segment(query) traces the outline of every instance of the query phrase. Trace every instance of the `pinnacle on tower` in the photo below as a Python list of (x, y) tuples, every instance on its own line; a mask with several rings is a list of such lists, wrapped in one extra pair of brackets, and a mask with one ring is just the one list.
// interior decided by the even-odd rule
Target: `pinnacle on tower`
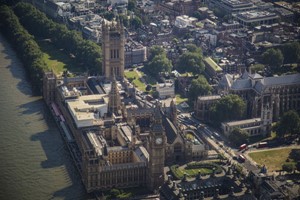
[(118, 88), (115, 76), (114, 69), (113, 71), (111, 87), (111, 90), (109, 94), (109, 110), (110, 114), (116, 113), (114, 114), (121, 114), (119, 113), (121, 106), (121, 99), (120, 97)]

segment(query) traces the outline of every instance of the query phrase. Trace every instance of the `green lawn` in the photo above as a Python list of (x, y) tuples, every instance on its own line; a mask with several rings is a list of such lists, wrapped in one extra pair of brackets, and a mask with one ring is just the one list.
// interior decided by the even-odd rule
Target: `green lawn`
[(191, 140), (194, 141), (194, 137), (195, 138), (193, 134), (191, 133), (187, 133), (186, 136), (186, 138)]
[(212, 169), (208, 168), (200, 168), (198, 169), (185, 169), (184, 172), (188, 174), (187, 175), (191, 176), (192, 177), (196, 176), (197, 175), (198, 175), (199, 170), (201, 174), (211, 174), (213, 172)]
[(182, 95), (179, 94), (176, 94), (176, 104), (179, 104), (188, 100), (188, 98), (184, 98), (180, 96)]
[[(213, 172), (213, 168), (218, 169), (216, 170), (221, 170), (220, 166), (216, 164), (212, 164), (206, 163), (208, 164), (202, 163), (201, 166), (183, 167), (184, 166), (179, 167), (176, 165), (171, 166), (171, 170), (173, 174), (174, 174), (177, 179), (179, 179), (183, 178), (184, 174), (186, 173), (188, 177), (193, 177), (197, 176), (199, 171), (202, 175), (205, 174), (210, 174)], [(197, 163), (192, 163), (192, 165), (196, 164)]]
[[(283, 149), (271, 150), (256, 152), (250, 153), (248, 154), (257, 164), (262, 165), (266, 165), (266, 166), (269, 172), (270, 171), (278, 170), (282, 169), (282, 165), (286, 163), (287, 158), (289, 158), (289, 155), (292, 150), (292, 148), (285, 148)], [(294, 162), (294, 161), (290, 159), (290, 162)]]
[(136, 71), (125, 71), (124, 73), (126, 78), (129, 79), (139, 78), (139, 77)]
[(125, 71), (124, 73), (125, 77), (129, 80), (132, 80), (132, 84), (134, 84), (138, 89), (142, 91), (146, 91), (145, 88), (146, 90), (146, 85), (142, 82), (141, 81), (137, 72), (135, 71)]
[(41, 49), (44, 53), (43, 57), (46, 64), (57, 74), (59, 74), (65, 70), (67, 70), (71, 72), (83, 72), (85, 71), (83, 66), (79, 66), (76, 62), (74, 58), (72, 58), (66, 54), (63, 50), (58, 49), (49, 42), (47, 41), (39, 41), (38, 43)]

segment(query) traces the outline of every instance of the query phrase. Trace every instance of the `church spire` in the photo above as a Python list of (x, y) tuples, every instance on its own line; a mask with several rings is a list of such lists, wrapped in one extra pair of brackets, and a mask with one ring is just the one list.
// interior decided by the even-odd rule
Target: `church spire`
[(177, 125), (177, 108), (173, 98), (170, 104), (170, 118), (174, 125)]
[(114, 69), (113, 71), (111, 87), (111, 90), (109, 94), (109, 113), (112, 114), (114, 113), (118, 115), (121, 113), (119, 113), (121, 106), (121, 100), (117, 83), (115, 76)]
[(159, 101), (158, 103), (157, 101), (156, 106), (154, 110), (153, 118), (152, 127), (155, 126), (162, 126), (162, 120), (161, 109)]

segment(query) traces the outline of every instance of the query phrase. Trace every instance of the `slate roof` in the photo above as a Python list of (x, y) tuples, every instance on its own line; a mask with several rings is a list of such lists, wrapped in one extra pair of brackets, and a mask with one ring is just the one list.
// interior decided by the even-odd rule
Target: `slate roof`
[(149, 161), (149, 154), (147, 150), (142, 146), (141, 146), (135, 149), (135, 151), (136, 155), (143, 161), (145, 161), (143, 162)]
[(224, 88), (230, 88), (233, 81), (232, 75), (228, 74), (225, 74), (222, 78), (219, 83), (219, 87)]
[(253, 73), (255, 74), (251, 74), (248, 76), (252, 79), (262, 79), (263, 77), (259, 74), (257, 73)]
[[(229, 88), (233, 90), (238, 90), (253, 89), (260, 93), (266, 89), (268, 87), (278, 86), (289, 85), (293, 85), (300, 84), (300, 75), (299, 73), (295, 74), (279, 76), (275, 77), (263, 77), (257, 73), (253, 74), (249, 74), (246, 70), (241, 78), (234, 81), (232, 75), (226, 74), (223, 76), (219, 83), (219, 87), (224, 89), (225, 88)], [(255, 83), (252, 87), (252, 82), (254, 79)]]
[(235, 83), (234, 81), (231, 87), (231, 89), (236, 90), (250, 89), (252, 88), (251, 81), (250, 79), (238, 79), (240, 80), (236, 80)]
[(199, 180), (195, 179), (194, 181), (189, 181), (185, 182), (181, 181), (178, 185), (178, 187), (182, 188), (183, 192), (187, 191), (202, 190), (206, 188), (213, 187), (225, 187), (236, 186), (234, 182), (234, 181), (227, 177), (221, 176), (223, 177), (213, 177), (215, 178), (210, 177), (209, 179), (203, 179)]
[(89, 78), (87, 81), (87, 83), (90, 89), (92, 90), (93, 94), (105, 94), (105, 93), (98, 83), (97, 82), (95, 78)]
[(172, 144), (175, 140), (177, 136), (178, 132), (176, 128), (172, 122), (166, 117), (164, 117), (163, 122), (163, 126), (164, 124), (167, 139), (167, 143), (170, 144)]
[(260, 80), (255, 84), (254, 88), (257, 92), (261, 92), (267, 87), (275, 86), (280, 85), (289, 85), (300, 84), (300, 74), (293, 74), (291, 75), (287, 75), (275, 77), (266, 77)]
[(293, 75), (289, 75), (274, 77), (268, 77), (264, 78), (264, 82), (262, 83), (266, 86), (277, 85), (285, 85), (300, 84), (300, 74), (291, 74)]
[(260, 93), (262, 90), (263, 92), (264, 86), (263, 82), (265, 81), (261, 80), (255, 83), (257, 84), (254, 85), (254, 89), (258, 92)]
[(248, 79), (249, 78), (249, 74), (247, 70), (246, 69), (244, 73), (243, 73), (241, 78), (244, 79)]

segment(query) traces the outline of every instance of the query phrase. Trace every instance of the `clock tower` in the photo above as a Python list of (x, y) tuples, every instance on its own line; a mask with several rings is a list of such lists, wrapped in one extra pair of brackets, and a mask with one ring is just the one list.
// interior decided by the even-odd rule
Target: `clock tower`
[(164, 179), (164, 170), (165, 152), (165, 148), (166, 138), (164, 128), (162, 124), (162, 118), (161, 114), (160, 107), (161, 106), (157, 105), (154, 112), (152, 123), (150, 129), (149, 140), (149, 175), (148, 188), (153, 191), (154, 190), (158, 190), (159, 186), (163, 185)]

